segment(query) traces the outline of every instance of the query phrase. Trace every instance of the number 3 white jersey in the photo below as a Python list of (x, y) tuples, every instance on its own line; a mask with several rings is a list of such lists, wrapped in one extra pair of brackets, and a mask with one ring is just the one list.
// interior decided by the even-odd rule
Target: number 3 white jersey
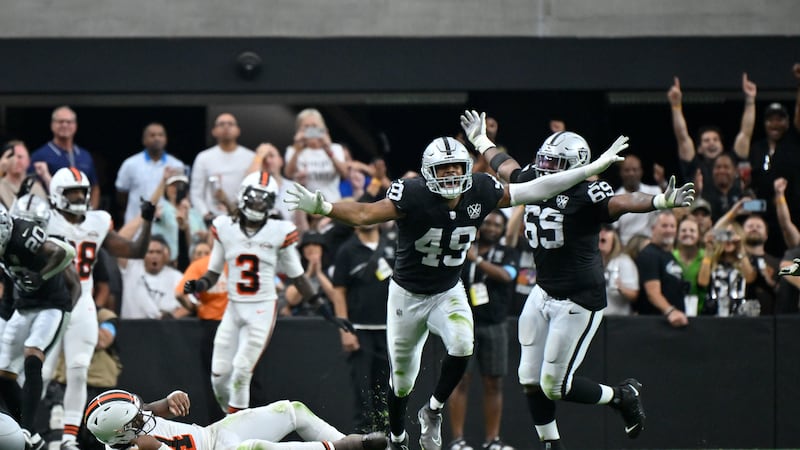
[(209, 264), (209, 270), (219, 273), (223, 270), (224, 263), (228, 263), (228, 293), (229, 301), (246, 302), (268, 301), (278, 299), (274, 282), (276, 273), (283, 273), (292, 278), (301, 276), (304, 272), (296, 246), (299, 236), (294, 224), (288, 221), (269, 219), (254, 236), (249, 237), (240, 229), (240, 222), (229, 216), (220, 216), (214, 219), (211, 232), (215, 239)]
[(97, 260), (97, 253), (108, 233), (113, 228), (113, 221), (107, 212), (100, 210), (87, 211), (83, 222), (76, 224), (68, 222), (61, 213), (55, 212), (50, 219), (47, 231), (49, 235), (61, 237), (75, 247), (76, 252), (75, 263), (81, 281), (82, 295), (90, 295), (93, 291), (93, 268)]

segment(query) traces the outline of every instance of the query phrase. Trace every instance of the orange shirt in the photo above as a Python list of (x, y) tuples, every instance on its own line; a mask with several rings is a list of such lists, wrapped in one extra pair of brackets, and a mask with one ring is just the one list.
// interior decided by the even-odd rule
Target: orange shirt
[[(227, 264), (217, 283), (206, 292), (195, 294), (200, 302), (197, 306), (197, 317), (206, 320), (221, 320), (228, 302), (227, 285)], [(176, 295), (182, 295), (185, 282), (189, 280), (195, 280), (200, 278), (207, 271), (210, 259), (210, 256), (206, 256), (191, 263), (185, 272), (183, 277), (175, 290)]]

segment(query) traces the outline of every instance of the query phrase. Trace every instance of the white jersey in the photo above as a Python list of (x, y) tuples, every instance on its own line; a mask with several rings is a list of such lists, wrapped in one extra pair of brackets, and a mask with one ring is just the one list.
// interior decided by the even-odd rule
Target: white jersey
[(71, 223), (65, 219), (63, 215), (57, 212), (52, 214), (47, 230), (49, 235), (62, 237), (75, 247), (76, 253), (75, 260), (76, 268), (81, 280), (82, 295), (90, 295), (93, 291), (93, 268), (97, 260), (97, 251), (102, 245), (108, 233), (113, 227), (113, 222), (109, 213), (101, 210), (87, 211), (83, 222), (76, 224)]
[[(214, 446), (208, 429), (194, 424), (189, 424), (170, 420), (155, 416), (149, 411), (143, 411), (145, 422), (144, 429), (149, 430), (147, 434), (153, 436), (171, 449), (178, 450), (214, 450)], [(106, 450), (114, 450), (110, 446), (106, 445)], [(154, 424), (152, 430), (149, 429)]]
[(270, 218), (254, 236), (249, 237), (240, 229), (240, 223), (229, 216), (219, 216), (213, 220), (211, 232), (215, 239), (209, 263), (209, 270), (221, 274), (226, 261), (228, 265), (228, 301), (247, 302), (269, 301), (277, 299), (275, 284), (276, 273), (283, 273), (292, 278), (301, 276), (304, 272), (296, 246), (300, 234), (292, 222)]

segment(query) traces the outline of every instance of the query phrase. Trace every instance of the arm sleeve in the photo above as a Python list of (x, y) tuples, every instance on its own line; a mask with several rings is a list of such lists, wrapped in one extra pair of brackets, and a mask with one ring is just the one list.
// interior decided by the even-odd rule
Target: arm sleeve
[(513, 183), (509, 184), (509, 191), (512, 205), (519, 205), (540, 202), (553, 197), (558, 194), (581, 182), (587, 177), (583, 167), (577, 168), (551, 174), (523, 182)]
[(218, 239), (214, 239), (213, 245), (210, 257), (209, 263), (208, 270), (218, 273), (222, 273), (224, 266), (225, 261), (224, 248), (222, 243)]

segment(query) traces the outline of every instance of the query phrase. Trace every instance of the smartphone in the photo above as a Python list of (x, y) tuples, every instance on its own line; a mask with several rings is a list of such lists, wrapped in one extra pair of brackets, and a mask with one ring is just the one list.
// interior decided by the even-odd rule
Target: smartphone
[(733, 232), (729, 230), (718, 230), (714, 231), (714, 239), (719, 242), (729, 242), (733, 240)]
[(304, 129), (304, 137), (308, 139), (321, 138), (324, 136), (324, 131), (322, 128), (316, 127), (308, 127)]
[(760, 199), (755, 199), (753, 200), (748, 200), (742, 203), (742, 207), (744, 211), (751, 212), (766, 212), (766, 200)]

